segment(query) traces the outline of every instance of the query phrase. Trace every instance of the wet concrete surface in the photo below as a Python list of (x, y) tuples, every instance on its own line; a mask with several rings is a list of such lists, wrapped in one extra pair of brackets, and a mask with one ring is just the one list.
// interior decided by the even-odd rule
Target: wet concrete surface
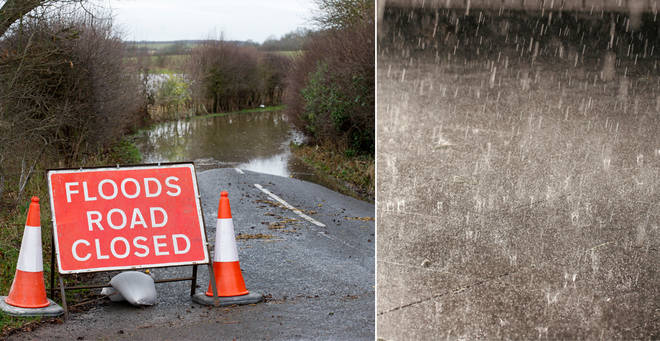
[[(374, 273), (374, 220), (353, 218), (374, 218), (374, 206), (337, 193), (320, 186), (294, 179), (246, 171), (241, 174), (234, 169), (215, 169), (198, 173), (198, 180), (208, 236), (213, 246), (217, 206), (221, 190), (228, 190), (230, 199), (242, 271), (248, 290), (261, 292), (267, 296), (266, 302), (253, 305), (213, 308), (195, 304), (190, 300), (190, 282), (157, 284), (158, 302), (154, 307), (136, 308), (124, 303), (113, 303), (106, 301), (86, 312), (73, 314), (65, 323), (44, 325), (31, 332), (12, 335), (10, 340), (61, 339), (109, 340), (120, 339), (172, 340), (225, 339), (374, 339), (374, 308), (375, 292)], [(316, 226), (301, 218), (290, 210), (275, 204), (273, 200), (253, 185), (259, 184), (327, 226)], [(192, 267), (152, 269), (156, 279), (189, 275)], [(208, 287), (208, 272), (205, 267), (199, 267), (198, 292)], [(270, 239), (242, 239), (259, 233), (271, 236)]]
[[(601, 79), (601, 61), (595, 53), (568, 60), (553, 55), (557, 50), (541, 43), (538, 56), (506, 46), (489, 45), (494, 40), (471, 31), (457, 38), (437, 24), (441, 39), (459, 47), (458, 52), (424, 30), (424, 18), (401, 9), (400, 20), (421, 26), (415, 34), (396, 26), (389, 26), (390, 43), (379, 47), (378, 65), (377, 254), (377, 337), (387, 340), (428, 339), (658, 339), (660, 335), (660, 191), (660, 103), (656, 57), (617, 54), (616, 74), (608, 80)], [(509, 38), (529, 41), (530, 32), (510, 32)], [(429, 31), (438, 14), (429, 13)], [(488, 18), (480, 23), (486, 32)], [(452, 12), (438, 12), (450, 17)]]

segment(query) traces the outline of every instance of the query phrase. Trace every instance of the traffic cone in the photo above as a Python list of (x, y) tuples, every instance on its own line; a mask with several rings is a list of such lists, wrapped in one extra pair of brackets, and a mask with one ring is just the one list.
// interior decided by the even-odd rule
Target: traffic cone
[(29, 209), (14, 279), (8, 296), (4, 297), (0, 297), (0, 309), (12, 315), (23, 316), (39, 316), (43, 315), (52, 316), (59, 316), (63, 311), (61, 307), (51, 300), (47, 299), (43, 275), (43, 268), (41, 234), (39, 197), (32, 197)]
[[(220, 305), (245, 304), (256, 303), (262, 300), (263, 295), (256, 293), (250, 293), (246, 288), (240, 267), (237, 247), (234, 235), (234, 229), (229, 200), (227, 191), (222, 191), (219, 203), (214, 255), (213, 266), (213, 271)], [(205, 294), (199, 294), (192, 296), (195, 302), (208, 305), (213, 304), (214, 296), (211, 281)]]

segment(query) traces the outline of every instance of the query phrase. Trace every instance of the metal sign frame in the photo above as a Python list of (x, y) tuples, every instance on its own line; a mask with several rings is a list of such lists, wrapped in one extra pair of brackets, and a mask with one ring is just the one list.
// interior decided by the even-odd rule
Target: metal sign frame
[[(208, 267), (211, 285), (214, 297), (214, 305), (219, 306), (219, 300), (210, 251), (211, 246), (208, 239), (204, 216), (202, 211), (201, 198), (194, 163), (192, 162), (170, 162), (166, 163), (135, 164), (125, 165), (88, 167), (47, 169), (46, 176), (48, 183), (52, 218), (51, 225), (51, 254), (50, 289), (50, 296), (54, 298), (55, 290), (59, 288), (63, 307), (65, 312), (64, 319), (66, 320), (68, 316), (68, 310), (65, 290), (73, 290), (88, 289), (110, 287), (110, 284), (97, 284), (66, 287), (63, 282), (63, 276), (70, 274), (104, 272), (122, 270), (131, 270), (149, 268), (163, 268), (187, 266), (192, 265), (192, 273), (190, 277), (169, 278), (153, 280), (156, 283), (164, 283), (182, 281), (191, 281), (190, 297), (194, 295), (196, 291), (197, 281), (197, 266), (206, 264)], [(53, 172), (76, 171), (95, 171), (104, 170), (158, 168), (164, 166), (190, 166), (192, 172), (194, 191), (200, 225), (201, 236), (203, 237), (203, 245), (206, 261), (199, 261), (175, 263), (140, 265), (134, 266), (91, 269), (87, 269), (80, 271), (60, 271), (59, 245), (57, 243), (55, 213), (52, 196), (50, 192), (51, 187), (49, 174)], [(56, 262), (58, 266), (58, 277), (59, 287), (55, 283), (55, 266)]]

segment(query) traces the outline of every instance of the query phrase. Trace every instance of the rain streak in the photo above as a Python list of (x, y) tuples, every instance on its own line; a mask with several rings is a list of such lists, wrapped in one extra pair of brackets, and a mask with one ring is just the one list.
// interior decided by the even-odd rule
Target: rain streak
[(660, 251), (660, 72), (659, 68), (660, 24), (654, 1), (621, 1), (608, 7), (595, 0), (589, 8), (565, 9), (558, 4), (583, 1), (536, 1), (536, 7), (496, 6), (512, 1), (399, 1), (379, 2), (377, 165), (378, 193), (377, 336), (385, 340), (408, 339), (652, 339), (660, 336)]

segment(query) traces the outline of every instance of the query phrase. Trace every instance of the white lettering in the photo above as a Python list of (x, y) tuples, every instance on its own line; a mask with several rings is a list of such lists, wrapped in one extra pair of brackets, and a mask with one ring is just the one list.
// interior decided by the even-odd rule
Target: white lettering
[[(114, 199), (117, 196), (118, 192), (118, 188), (116, 183), (112, 180), (108, 179), (103, 179), (105, 180), (100, 181), (98, 185), (98, 190), (99, 194), (103, 199), (110, 200)], [(103, 185), (105, 184), (108, 183), (112, 186), (113, 190), (112, 194), (107, 196), (103, 190)]]
[(83, 182), (83, 190), (85, 201), (94, 201), (98, 198), (89, 196), (88, 188), (87, 183), (88, 182)]
[[(108, 211), (107, 216), (107, 221), (109, 226), (113, 229), (118, 230), (122, 229), (126, 226), (127, 220), (127, 218), (124, 212), (120, 209), (115, 208)], [(112, 214), (114, 213), (119, 213), (121, 217), (121, 224), (117, 225), (114, 224), (112, 220)]]
[[(168, 218), (166, 211), (162, 208), (158, 207), (151, 207), (150, 209), (151, 227), (156, 228), (165, 226), (167, 224)], [(163, 217), (161, 222), (159, 223), (156, 222), (156, 216), (155, 212), (157, 211), (161, 212)]]
[[(144, 178), (145, 193), (146, 197), (156, 197), (160, 195), (161, 193), (162, 188), (160, 182), (155, 178)], [(150, 183), (155, 183), (156, 187), (156, 191), (155, 192), (151, 192), (151, 188), (149, 184)]]
[(102, 259), (109, 259), (109, 256), (107, 255), (102, 255), (101, 253), (99, 239), (95, 239), (95, 243), (97, 259), (101, 260)]
[[(190, 249), (190, 242), (187, 236), (183, 234), (173, 234), (172, 237), (174, 250), (174, 254), (183, 254), (187, 253)], [(182, 239), (185, 241), (186, 245), (185, 249), (180, 251), (177, 239)]]
[(171, 176), (167, 178), (166, 178), (165, 182), (167, 186), (168, 187), (172, 189), (176, 189), (176, 192), (172, 191), (174, 192), (167, 191), (166, 193), (171, 196), (177, 196), (181, 193), (181, 189), (178, 185), (170, 183), (170, 180), (174, 181), (178, 181), (179, 180), (177, 177)]
[(71, 195), (74, 194), (79, 193), (79, 191), (71, 189), (72, 186), (78, 186), (78, 184), (80, 183), (76, 182), (67, 183), (69, 182), (65, 183), (65, 189), (67, 200), (67, 202), (71, 202)]
[[(149, 242), (149, 237), (141, 236), (137, 236), (133, 237), (132, 242), (129, 238), (122, 236), (117, 236), (109, 241), (109, 245), (103, 240), (98, 238), (94, 239), (95, 256), (97, 260), (116, 259), (124, 259), (132, 254), (141, 258), (148, 257), (151, 253), (151, 245)], [(186, 254), (190, 252), (192, 245), (190, 238), (184, 234), (171, 234), (172, 246), (168, 242), (169, 235), (152, 235), (153, 243), (154, 256), (167, 256), (173, 254), (177, 255)], [(90, 241), (84, 239), (80, 239), (73, 242), (71, 249), (72, 255), (75, 260), (79, 262), (84, 262), (93, 258)], [(103, 242), (103, 250), (101, 244)]]
[(91, 253), (87, 253), (86, 256), (82, 257), (79, 256), (76, 250), (77, 250), (77, 246), (80, 244), (86, 244), (84, 245), (89, 246), (91, 245), (87, 240), (81, 239), (80, 240), (76, 240), (72, 245), (72, 254), (75, 259), (80, 262), (85, 261), (91, 258)]
[(137, 248), (141, 249), (145, 252), (139, 253), (141, 252), (134, 252), (134, 255), (141, 258), (146, 257), (149, 253), (149, 248), (146, 246), (138, 243), (138, 240), (143, 241), (147, 241), (147, 238), (142, 236), (137, 236), (139, 237), (135, 237), (133, 241), (133, 245)]
[(148, 227), (139, 209), (138, 208), (134, 208), (131, 220), (130, 227), (132, 229), (138, 224), (143, 226), (144, 228)]
[[(123, 195), (128, 198), (131, 199), (138, 197), (140, 193), (140, 186), (137, 180), (136, 180), (132, 178), (125, 178), (121, 183), (120, 187)], [(134, 193), (129, 195), (126, 191), (126, 182), (130, 182), (134, 184), (136, 188)]]
[[(117, 237), (113, 238), (110, 244), (110, 249), (112, 254), (117, 258), (122, 259), (127, 257), (130, 251), (129, 243), (125, 238), (121, 237)], [(115, 244), (118, 240), (124, 243), (125, 252), (123, 254), (119, 254), (117, 253), (115, 248)]]
[[(96, 224), (98, 229), (102, 231), (103, 231), (103, 227), (101, 226), (100, 221), (102, 220), (102, 216), (100, 212), (96, 211), (87, 211), (88, 228), (90, 232), (91, 231), (93, 230), (92, 224)], [(91, 216), (96, 216), (95, 218)]]
[(155, 256), (165, 255), (169, 255), (169, 252), (167, 251), (160, 251), (160, 247), (163, 246), (167, 246), (167, 244), (165, 243), (159, 243), (158, 240), (166, 238), (166, 236), (164, 235), (155, 235), (153, 236), (154, 246)]

